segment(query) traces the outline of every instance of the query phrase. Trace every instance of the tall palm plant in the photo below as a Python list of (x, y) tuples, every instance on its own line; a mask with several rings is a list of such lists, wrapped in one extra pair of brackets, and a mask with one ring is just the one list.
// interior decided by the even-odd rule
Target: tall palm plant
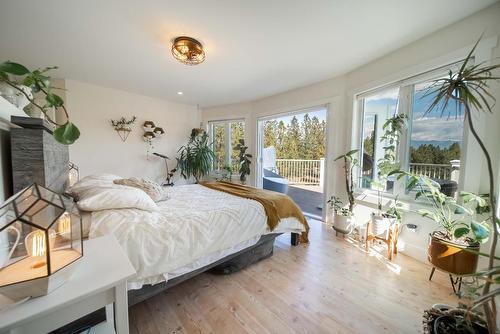
[(187, 179), (194, 176), (197, 184), (201, 178), (209, 173), (212, 168), (215, 155), (210, 146), (208, 134), (203, 129), (193, 129), (190, 136), (188, 144), (181, 147), (178, 151), (180, 155), (177, 159), (181, 176)]
[(473, 307), (483, 305), (490, 334), (496, 332), (496, 312), (495, 295), (500, 294), (500, 289), (491, 290), (491, 285), (500, 282), (499, 278), (494, 276), (500, 274), (500, 268), (494, 266), (495, 252), (500, 231), (500, 220), (496, 216), (497, 212), (496, 208), (494, 175), (491, 157), (483, 141), (477, 133), (472, 116), (472, 109), (482, 112), (491, 113), (495, 102), (494, 96), (490, 93), (489, 83), (499, 80), (500, 76), (496, 76), (492, 73), (500, 68), (500, 64), (489, 64), (484, 63), (472, 64), (474, 53), (481, 38), (476, 43), (465, 59), (457, 72), (450, 71), (447, 77), (434, 81), (426, 95), (436, 95), (426, 113), (427, 114), (436, 108), (441, 108), (441, 116), (450, 102), (455, 103), (457, 116), (464, 110), (464, 119), (471, 133), (479, 145), (486, 160), (489, 178), (490, 219), (491, 229), (491, 244), (489, 254), (488, 269), (481, 273), (485, 281), (482, 292), (482, 296), (475, 301)]

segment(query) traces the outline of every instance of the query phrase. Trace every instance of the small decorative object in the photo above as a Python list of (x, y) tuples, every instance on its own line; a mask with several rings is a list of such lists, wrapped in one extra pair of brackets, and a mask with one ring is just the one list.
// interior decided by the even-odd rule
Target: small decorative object
[(182, 63), (186, 65), (196, 65), (202, 63), (205, 59), (205, 53), (202, 44), (194, 38), (184, 36), (180, 36), (175, 39), (172, 46), (172, 53), (175, 59)]
[(150, 121), (145, 121), (143, 125), (143, 128), (145, 132), (153, 132), (156, 126), (155, 126), (154, 122)]
[(75, 164), (71, 162), (69, 162), (68, 167), (69, 167), (68, 180), (68, 184), (69, 186), (73, 186), (75, 183), (79, 181), (79, 167)]
[(155, 135), (155, 137), (159, 138), (165, 134), (165, 130), (164, 132), (163, 128), (159, 127), (155, 127), (153, 131), (153, 132)]
[(82, 227), (78, 210), (70, 198), (63, 196), (37, 184), (33, 184), (20, 192), (2, 206), (0, 210), (0, 240), (3, 249), (0, 255), (0, 293), (13, 300), (19, 300), (24, 298), (45, 295), (61, 285), (69, 278), (75, 267), (73, 264), (83, 256)]
[(163, 186), (172, 186), (175, 184), (172, 182), (172, 178), (177, 170), (176, 168), (169, 170), (168, 164), (168, 160), (170, 160), (170, 158), (168, 156), (158, 153), (155, 152), (154, 155), (164, 159), (166, 168), (166, 182), (162, 183)]
[(149, 159), (149, 152), (154, 149), (153, 142), (153, 141), (161, 138), (165, 133), (165, 131), (160, 127), (156, 126), (154, 122), (152, 121), (145, 121), (143, 125), (144, 132), (143, 136), (143, 140), (147, 143), (148, 146), (147, 151), (147, 159)]
[(136, 116), (134, 116), (129, 120), (128, 120), (123, 117), (117, 120), (110, 120), (111, 124), (114, 128), (114, 129), (119, 135), (122, 141), (125, 142), (127, 139), (129, 135), (132, 130), (130, 126), (130, 125), (134, 124), (136, 120)]
[[(54, 138), (62, 144), (69, 145), (75, 142), (80, 137), (80, 130), (69, 120), (69, 114), (65, 107), (63, 98), (53, 92), (58, 88), (51, 87), (51, 79), (47, 72), (58, 68), (56, 67), (50, 67), (42, 68), (31, 71), (24, 66), (18, 63), (7, 61), (0, 64), (0, 84), (4, 87), (8, 86), (16, 92), (9, 101), (25, 111), (30, 117), (34, 108), (38, 109), (46, 120), (55, 127), (53, 134)], [(51, 117), (52, 111), (62, 113), (64, 121), (58, 122), (55, 117)], [(40, 102), (32, 95), (36, 93), (44, 98), (44, 103)]]
[(251, 154), (247, 154), (246, 151), (248, 148), (245, 144), (244, 139), (240, 139), (238, 144), (236, 145), (235, 149), (240, 151), (239, 152), (239, 159), (240, 167), (239, 171), (240, 175), (240, 180), (242, 184), (245, 184), (247, 179), (247, 175), (250, 175), (250, 167), (252, 155)]
[(338, 157), (333, 161), (343, 160), (344, 164), (343, 168), (344, 172), (346, 189), (349, 204), (346, 208), (339, 197), (333, 196), (327, 202), (333, 211), (334, 216), (332, 228), (336, 231), (336, 234), (340, 233), (344, 235), (351, 233), (356, 225), (356, 222), (353, 210), (355, 206), (354, 189), (354, 179), (353, 170), (359, 165), (356, 157), (359, 150), (352, 150)]

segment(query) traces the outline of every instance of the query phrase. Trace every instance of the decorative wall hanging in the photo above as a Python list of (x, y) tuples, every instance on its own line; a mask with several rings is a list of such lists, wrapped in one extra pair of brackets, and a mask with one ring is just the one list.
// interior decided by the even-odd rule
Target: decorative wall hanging
[(134, 116), (129, 120), (128, 120), (123, 117), (117, 120), (111, 120), (111, 124), (114, 128), (114, 129), (119, 135), (122, 141), (125, 142), (127, 139), (129, 135), (132, 130), (130, 126), (131, 125), (136, 122), (136, 116)]
[(160, 127), (156, 126), (154, 122), (152, 121), (145, 121), (143, 125), (144, 134), (143, 135), (143, 139), (147, 144), (148, 145), (147, 150), (147, 157), (149, 160), (149, 156), (150, 150), (154, 150), (153, 141), (160, 139), (165, 133), (165, 131)]

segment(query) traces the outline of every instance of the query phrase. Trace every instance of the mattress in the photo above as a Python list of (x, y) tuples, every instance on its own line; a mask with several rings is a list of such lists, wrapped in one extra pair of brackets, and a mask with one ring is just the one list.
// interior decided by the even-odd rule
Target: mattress
[(108, 234), (114, 235), (128, 256), (137, 273), (136, 277), (129, 281), (129, 289), (139, 289), (145, 284), (156, 284), (197, 269), (257, 243), (261, 236), (270, 233), (301, 232), (305, 229), (296, 218), (284, 218), (274, 230), (270, 231), (267, 225), (267, 219), (263, 206), (255, 201), (238, 197), (195, 184), (168, 188), (170, 200), (157, 203), (160, 209), (157, 213), (135, 209), (104, 210), (91, 213), (89, 237), (93, 238)]

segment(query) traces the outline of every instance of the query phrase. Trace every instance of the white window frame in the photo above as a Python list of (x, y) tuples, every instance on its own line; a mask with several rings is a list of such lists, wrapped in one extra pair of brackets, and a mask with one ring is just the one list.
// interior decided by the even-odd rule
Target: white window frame
[[(408, 128), (402, 134), (398, 151), (398, 160), (400, 161), (402, 170), (409, 170), (410, 156), (410, 149), (412, 125), (413, 100), (414, 88), (416, 84), (427, 82), (446, 76), (449, 70), (456, 70), (459, 65), (459, 61), (454, 63), (416, 75), (407, 78), (354, 96), (354, 105), (357, 119), (359, 119), (356, 131), (357, 133), (357, 144), (359, 151), (359, 155), (360, 167), (362, 166), (364, 120), (364, 99), (375, 94), (385, 91), (392, 88), (399, 87), (398, 102), (398, 107), (397, 112), (405, 114), (408, 119)], [(403, 201), (414, 200), (414, 195), (406, 191), (406, 178), (400, 180), (396, 180), (392, 191), (384, 191), (381, 196), (388, 199), (394, 199), (396, 196)], [(467, 128), (465, 125), (462, 137), (461, 159), (460, 176), (457, 192), (464, 190), (464, 177), (466, 170), (465, 158), (467, 153), (467, 147), (466, 143), (467, 135)], [(360, 182), (356, 182), (355, 193), (377, 196), (377, 190), (360, 187)], [(355, 171), (359, 180), (362, 176), (362, 167)]]
[[(239, 118), (235, 119), (228, 119), (220, 120), (208, 121), (208, 130), (210, 142), (213, 150), (214, 150), (214, 145), (215, 141), (214, 134), (214, 126), (221, 125), (225, 125), (225, 138), (230, 142), (226, 144), (226, 165), (232, 165), (231, 157), (232, 155), (233, 147), (231, 147), (230, 138), (231, 140), (231, 129), (230, 124), (239, 122), (243, 123), (244, 127), (244, 135), (246, 135), (246, 126), (244, 118)], [(213, 172), (220, 171), (215, 169), (215, 166), (213, 166)], [(234, 173), (236, 171), (233, 171), (233, 175)]]

